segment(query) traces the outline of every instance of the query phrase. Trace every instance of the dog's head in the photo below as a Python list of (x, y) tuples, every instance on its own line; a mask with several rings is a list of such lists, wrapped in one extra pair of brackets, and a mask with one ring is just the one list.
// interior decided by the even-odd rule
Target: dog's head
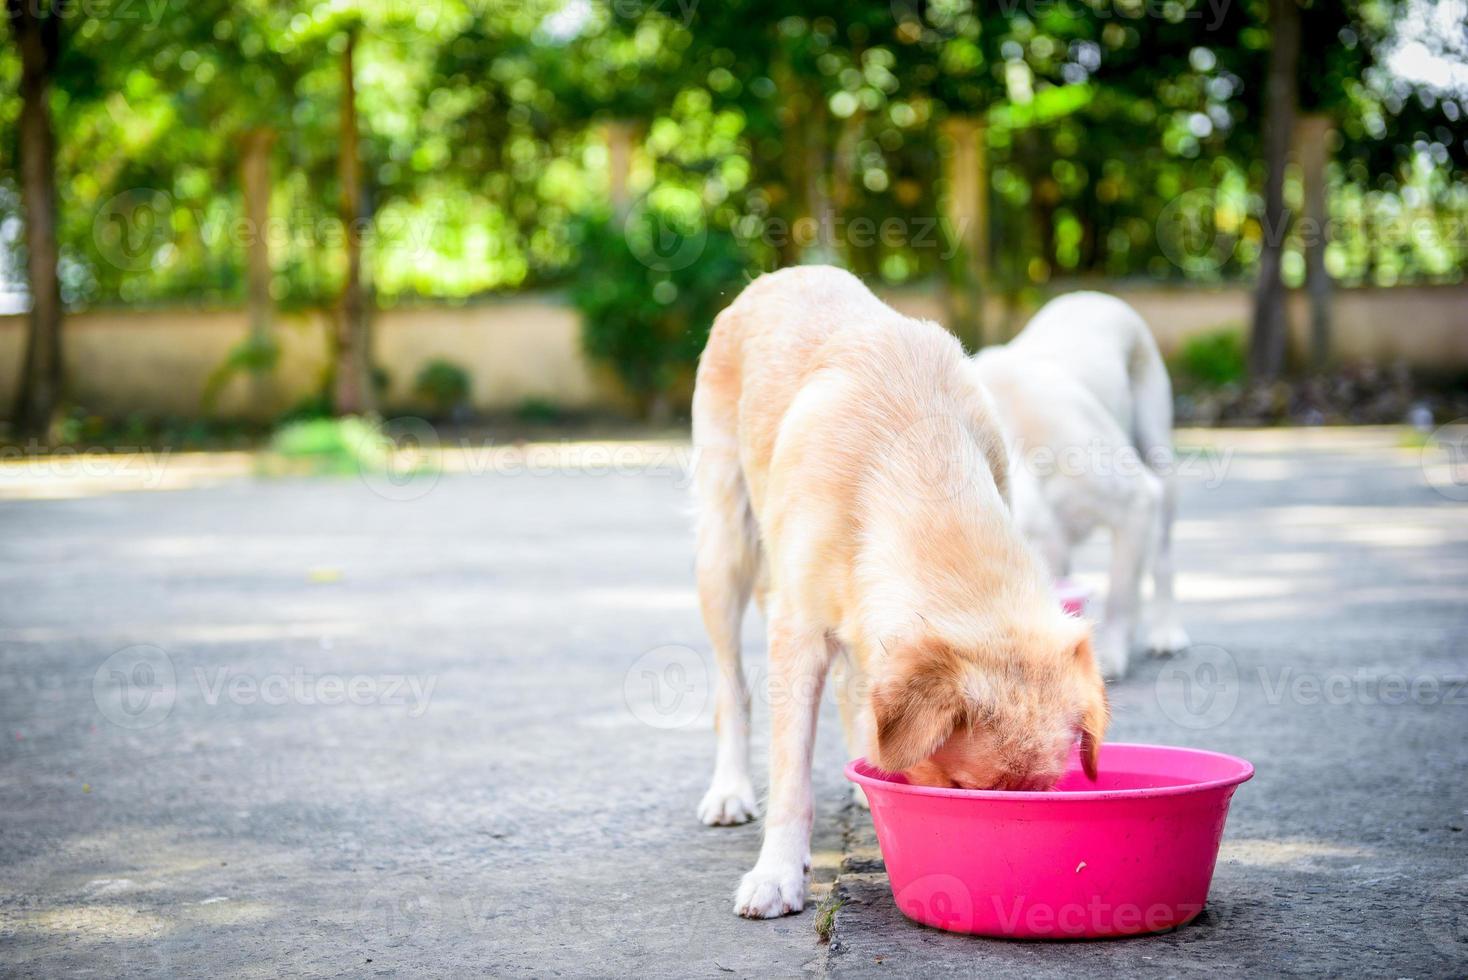
[(918, 638), (892, 650), (871, 695), (875, 727), (870, 761), (884, 770), (903, 773), (918, 785), (977, 789), (1048, 790), (1062, 774), (1071, 748), (1079, 739), (1085, 772), (1094, 780), (1099, 750), (1109, 716), (1103, 682), (1092, 652), (1089, 628), (1071, 619), (1059, 627), (1010, 636), (998, 646), (1022, 648), (963, 651), (945, 643)]

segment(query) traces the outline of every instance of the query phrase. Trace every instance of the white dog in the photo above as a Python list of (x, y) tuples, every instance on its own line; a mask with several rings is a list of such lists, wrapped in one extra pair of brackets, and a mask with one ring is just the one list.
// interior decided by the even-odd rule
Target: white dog
[(973, 361), (999, 412), (1011, 453), (1012, 495), (1016, 520), (1058, 577), (1069, 575), (1072, 550), (1098, 527), (1111, 529), (1111, 571), (1104, 618), (1095, 642), (1100, 667), (1108, 677), (1124, 676), (1135, 637), (1141, 577), (1150, 564), (1154, 585), (1153, 608), (1145, 645), (1155, 653), (1175, 653), (1190, 644), (1174, 608), (1171, 532), (1175, 512), (1171, 384), (1157, 347), (1141, 315), (1117, 298), (1096, 292), (1076, 292), (1055, 299), (1042, 308), (1013, 342), (981, 351)]

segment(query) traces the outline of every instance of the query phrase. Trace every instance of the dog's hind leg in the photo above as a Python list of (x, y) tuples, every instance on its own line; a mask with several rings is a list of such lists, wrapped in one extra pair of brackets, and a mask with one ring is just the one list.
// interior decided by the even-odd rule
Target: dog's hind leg
[(716, 660), (715, 724), (717, 732), (717, 755), (710, 787), (697, 808), (698, 818), (707, 825), (735, 825), (751, 820), (759, 813), (751, 780), (749, 750), (751, 703), (741, 660), (741, 624), (760, 567), (759, 538), (733, 436), (726, 431), (733, 421), (732, 412), (722, 412), (712, 404), (714, 393), (704, 389), (695, 400), (695, 443), (697, 454), (694, 489), (698, 509), (696, 571), (700, 607)]
[(1125, 676), (1135, 633), (1141, 580), (1148, 559), (1152, 557), (1162, 495), (1162, 482), (1139, 462), (1123, 468), (1135, 473), (1132, 477), (1118, 475), (1109, 481), (1111, 490), (1104, 498), (1111, 534), (1111, 564), (1104, 618), (1095, 641), (1096, 656), (1103, 674), (1110, 679)]
[(1172, 439), (1173, 407), (1171, 386), (1164, 363), (1148, 330), (1140, 322), (1129, 367), (1134, 395), (1134, 444), (1142, 459), (1160, 483), (1160, 492), (1154, 550), (1149, 559), (1153, 583), (1153, 598), (1149, 614), (1145, 645), (1150, 652), (1164, 654), (1176, 653), (1189, 645), (1189, 638), (1179, 622), (1175, 606), (1173, 580), (1172, 531), (1176, 510), (1175, 454)]
[(1176, 487), (1174, 475), (1170, 472), (1158, 474), (1162, 485), (1162, 497), (1159, 509), (1155, 551), (1151, 563), (1153, 593), (1145, 645), (1152, 654), (1166, 655), (1177, 653), (1190, 645), (1190, 639), (1178, 619), (1174, 594), (1174, 568), (1172, 552), (1172, 532), (1176, 509)]

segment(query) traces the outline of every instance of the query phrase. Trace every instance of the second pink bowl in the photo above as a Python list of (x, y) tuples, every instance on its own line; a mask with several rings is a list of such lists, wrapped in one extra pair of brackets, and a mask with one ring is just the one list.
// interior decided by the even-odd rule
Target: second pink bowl
[(1051, 792), (978, 791), (914, 786), (859, 759), (848, 764), (845, 775), (864, 789), (898, 909), (916, 921), (949, 931), (1018, 938), (1091, 938), (1163, 931), (1189, 922), (1205, 905), (1231, 797), (1238, 785), (1253, 777), (1253, 766), (1233, 756), (1186, 748), (1113, 743), (1102, 746), (1098, 779), (1091, 783), (1073, 754), (1069, 771)]
[(1055, 593), (1066, 613), (1075, 616), (1085, 616), (1088, 602), (1092, 594), (1092, 590), (1086, 586), (1073, 580), (1064, 578), (1055, 580), (1054, 587)]

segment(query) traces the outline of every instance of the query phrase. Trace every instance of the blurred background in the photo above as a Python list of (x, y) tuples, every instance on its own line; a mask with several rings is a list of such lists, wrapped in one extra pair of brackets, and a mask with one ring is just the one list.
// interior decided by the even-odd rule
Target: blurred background
[(1045, 298), (1076, 287), (1116, 291), (1148, 318), (1177, 376), (1180, 423), (1439, 422), (1468, 414), (1468, 123), (1468, 5), (1461, 0), (901, 0), (785, 5), (735, 0), (341, 0), (329, 3), (197, 0), (11, 0), (0, 80), (0, 439), (24, 454), (60, 445), (209, 447), (257, 445), (291, 428), (344, 416), (420, 418), (514, 435), (556, 428), (674, 425), (686, 411), (693, 367), (713, 317), (755, 274), (788, 264), (826, 261), (850, 268), (900, 309), (946, 323), (971, 349), (1011, 337)]
[[(6, 0), (0, 79), (0, 976), (503, 976), (831, 976), (1468, 975), (1468, 724), (1468, 121), (1468, 0), (466, 0)], [(1114, 740), (1223, 749), (1259, 767), (1235, 800), (1206, 915), (1178, 932), (1130, 943), (977, 944), (906, 925), (888, 891), (866, 813), (852, 806), (834, 705), (820, 726), (810, 911), (759, 925), (731, 915), (731, 889), (757, 854), (761, 823), (715, 831), (693, 819), (713, 758), (714, 670), (690, 565), (688, 401), (697, 357), (715, 315), (760, 272), (815, 261), (847, 266), (896, 308), (946, 324), (970, 350), (1009, 339), (1048, 297), (1086, 287), (1120, 294), (1147, 318), (1172, 369), (1180, 426), (1177, 442), (1179, 598), (1193, 647), (1173, 660), (1139, 656), (1111, 696)], [(765, 758), (771, 697), (754, 615), (742, 641), (754, 702), (752, 758)], [(1102, 535), (1076, 556), (1076, 581), (1101, 595), (1111, 554)]]

